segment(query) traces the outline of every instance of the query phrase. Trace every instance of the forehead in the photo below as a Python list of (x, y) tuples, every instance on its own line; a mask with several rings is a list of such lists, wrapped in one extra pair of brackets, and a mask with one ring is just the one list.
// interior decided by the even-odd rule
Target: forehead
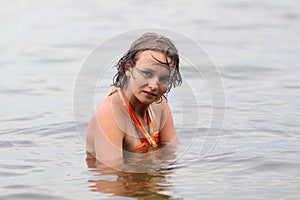
[[(139, 65), (157, 64), (162, 63), (166, 63), (167, 60), (165, 59), (168, 59), (168, 63), (170, 63), (171, 65), (171, 58), (166, 58), (166, 56), (162, 52), (150, 50), (140, 52), (137, 56), (137, 59), (136, 64)], [(172, 65), (170, 66), (174, 67)]]

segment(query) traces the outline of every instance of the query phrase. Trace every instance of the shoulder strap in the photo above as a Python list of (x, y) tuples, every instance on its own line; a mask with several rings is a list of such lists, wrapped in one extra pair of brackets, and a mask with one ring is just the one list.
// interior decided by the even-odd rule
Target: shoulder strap
[[(139, 131), (141, 140), (150, 144), (151, 146), (156, 147), (157, 147), (157, 143), (153, 140), (151, 136), (146, 130), (144, 126), (138, 118), (135, 113), (132, 107), (127, 99), (126, 95), (124, 93), (121, 89), (118, 89), (118, 90), (121, 100), (123, 104), (126, 108), (131, 118), (135, 124)], [(150, 127), (152, 127), (153, 130), (151, 131), (155, 131), (156, 127), (156, 123), (154, 117), (154, 113), (151, 107), (149, 107), (147, 111), (148, 113), (148, 123)]]

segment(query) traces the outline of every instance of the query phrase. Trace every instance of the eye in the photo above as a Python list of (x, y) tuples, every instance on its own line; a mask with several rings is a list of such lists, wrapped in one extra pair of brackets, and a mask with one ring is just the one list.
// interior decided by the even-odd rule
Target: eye
[(141, 72), (143, 75), (144, 76), (147, 78), (152, 78), (154, 76), (152, 72), (144, 70), (141, 70)]
[(160, 77), (159, 82), (160, 80), (160, 83), (164, 84), (168, 84), (170, 80), (170, 77), (168, 76), (162, 76), (164, 77)]

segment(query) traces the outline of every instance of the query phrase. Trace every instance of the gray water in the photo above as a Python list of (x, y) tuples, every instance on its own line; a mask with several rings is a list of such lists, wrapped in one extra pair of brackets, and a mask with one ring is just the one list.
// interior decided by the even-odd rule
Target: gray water
[[(86, 1), (82, 2), (69, 0), (53, 1), (4, 1), (0, 2), (0, 53), (0, 97), (1, 101), (0, 130), (0, 199), (103, 199), (107, 198), (160, 199), (300, 199), (300, 141), (299, 137), (300, 111), (299, 59), (300, 49), (300, 1), (292, 0), (279, 1), (271, 0), (258, 1), (219, 0), (205, 1), (154, 1), (150, 2), (134, 1)], [(156, 160), (149, 160), (143, 165), (145, 172), (141, 173), (123, 172), (110, 169), (95, 169), (86, 163), (81, 129), (87, 128), (88, 117), (84, 117), (79, 121), (74, 121), (73, 98), (74, 86), (83, 64), (91, 52), (102, 43), (119, 34), (139, 28), (151, 27), (172, 30), (189, 37), (203, 47), (214, 63), (220, 73), (225, 93), (226, 115), (221, 135), (211, 152), (205, 157), (199, 155), (199, 148), (202, 138), (195, 138), (194, 128), (200, 136), (208, 130), (212, 113), (211, 102), (207, 91), (197, 77), (189, 77), (188, 82), (199, 82), (199, 92), (190, 95), (200, 104), (198, 108), (189, 103), (189, 94), (178, 88), (176, 94), (186, 97), (187, 104), (182, 105), (182, 114), (176, 105), (176, 98), (170, 97), (169, 102), (174, 114), (175, 124), (182, 143), (175, 152), (161, 156)], [(196, 110), (200, 113), (199, 124), (192, 122), (193, 116), (189, 111)], [(104, 95), (109, 91), (100, 88), (96, 91)], [(184, 147), (193, 141), (193, 146), (189, 150)], [(180, 123), (181, 115), (187, 116)]]

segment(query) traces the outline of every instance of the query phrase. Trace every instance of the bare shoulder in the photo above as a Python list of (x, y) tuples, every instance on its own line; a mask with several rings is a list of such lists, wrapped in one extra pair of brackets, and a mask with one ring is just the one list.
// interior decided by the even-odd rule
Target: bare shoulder
[(96, 147), (95, 148), (95, 143), (96, 137), (105, 138), (109, 140), (113, 140), (118, 137), (122, 138), (123, 136), (123, 132), (117, 124), (116, 115), (118, 105), (112, 105), (116, 103), (114, 102), (112, 97), (107, 97), (109, 98), (104, 99), (97, 107), (89, 123), (87, 131), (86, 140), (86, 149), (90, 152), (94, 152)]
[(95, 111), (95, 117), (98, 122), (100, 122), (106, 119), (106, 118), (111, 116), (112, 115), (112, 111), (111, 98), (107, 98), (101, 102), (97, 107)]
[(118, 120), (117, 116), (121, 107), (114, 101), (113, 94), (100, 103), (98, 107), (97, 107), (89, 125), (87, 136), (87, 151), (92, 153), (98, 161), (103, 162), (119, 162), (123, 155), (122, 153), (123, 145), (124, 133), (118, 124)]
[(102, 129), (111, 128), (115, 128), (119, 127), (120, 129), (120, 125), (119, 125), (124, 112), (123, 111), (122, 106), (119, 100), (118, 99), (116, 94), (114, 94), (104, 100), (97, 108), (95, 112), (95, 120), (96, 118), (98, 124)]

